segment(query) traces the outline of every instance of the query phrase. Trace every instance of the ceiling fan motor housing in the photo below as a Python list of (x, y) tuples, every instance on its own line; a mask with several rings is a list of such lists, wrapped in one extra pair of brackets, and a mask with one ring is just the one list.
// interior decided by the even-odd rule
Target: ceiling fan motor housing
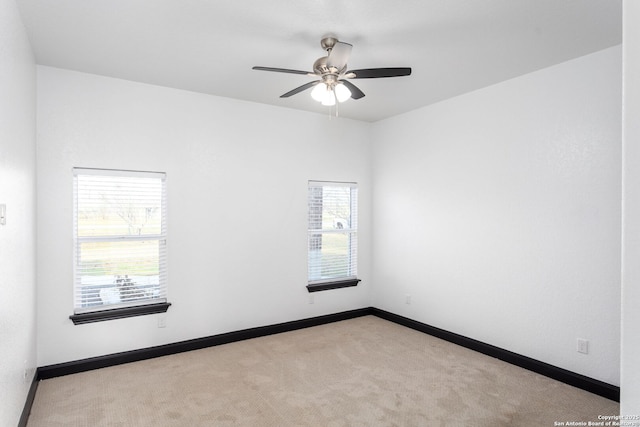
[(320, 75), (333, 74), (338, 75), (340, 70), (339, 70), (334, 67), (327, 66), (328, 57), (326, 56), (317, 59), (314, 63), (313, 68), (314, 72)]

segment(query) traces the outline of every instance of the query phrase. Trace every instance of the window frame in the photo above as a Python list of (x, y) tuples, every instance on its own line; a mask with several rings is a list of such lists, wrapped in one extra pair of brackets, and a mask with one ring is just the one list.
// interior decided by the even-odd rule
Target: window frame
[[(330, 181), (308, 180), (307, 201), (308, 206), (307, 215), (307, 261), (308, 265), (307, 274), (307, 289), (309, 293), (314, 292), (330, 290), (356, 286), (361, 280), (357, 278), (357, 264), (358, 252), (357, 248), (358, 230), (358, 184), (354, 182)], [(334, 234), (339, 233), (349, 234), (349, 238), (354, 240), (348, 244), (347, 250), (350, 254), (349, 270), (350, 275), (321, 279), (310, 279), (310, 264), (311, 238), (312, 234)], [(323, 188), (326, 187), (347, 187), (350, 189), (349, 200), (349, 229), (322, 229), (312, 228), (311, 219), (311, 210), (310, 201), (312, 188)], [(353, 191), (355, 189), (355, 198)]]
[[(168, 279), (166, 259), (167, 255), (167, 206), (166, 173), (115, 169), (103, 169), (74, 167), (73, 172), (73, 277), (73, 314), (68, 317), (75, 325), (129, 317), (166, 312), (171, 304), (167, 300), (168, 287), (167, 283)], [(77, 306), (77, 293), (81, 288), (78, 284), (78, 276), (79, 248), (80, 244), (98, 241), (109, 242), (132, 242), (141, 240), (158, 241), (159, 245), (164, 245), (164, 256), (160, 256), (158, 263), (158, 270), (159, 285), (163, 292), (163, 296), (159, 298), (155, 297), (111, 304), (103, 304), (94, 308), (81, 307)], [(78, 236), (78, 176), (100, 176), (121, 176), (133, 178), (152, 178), (161, 180), (161, 202), (160, 233), (145, 235), (141, 239), (140, 235), (120, 235), (114, 236), (106, 235), (90, 236)]]

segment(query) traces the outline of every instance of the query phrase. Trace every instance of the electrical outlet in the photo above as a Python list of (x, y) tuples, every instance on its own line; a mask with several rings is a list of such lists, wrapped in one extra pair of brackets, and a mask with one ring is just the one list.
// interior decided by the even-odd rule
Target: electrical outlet
[(166, 315), (160, 315), (158, 318), (158, 328), (166, 328)]
[(405, 304), (410, 305), (411, 303), (411, 295), (407, 294), (405, 296)]
[(577, 350), (579, 353), (588, 354), (589, 352), (589, 341), (584, 339), (578, 338), (577, 341)]
[(309, 298), (308, 300), (309, 304), (314, 304), (314, 296), (313, 294), (309, 294)]
[(4, 204), (0, 204), (0, 225), (6, 225), (6, 205)]

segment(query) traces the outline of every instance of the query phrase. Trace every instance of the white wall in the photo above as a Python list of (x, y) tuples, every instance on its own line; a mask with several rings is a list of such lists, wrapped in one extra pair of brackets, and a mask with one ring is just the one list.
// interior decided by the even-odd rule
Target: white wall
[[(621, 175), (621, 48), (617, 46), (374, 124), (373, 177), (373, 302), (374, 306), (613, 384), (619, 384)], [(576, 352), (577, 337), (591, 341), (588, 356)], [(406, 304), (405, 295), (411, 295), (411, 304)]]
[(640, 25), (640, 2), (633, 0), (625, 0), (623, 4), (623, 55), (624, 93), (623, 168), (623, 268), (622, 309), (622, 346), (621, 379), (621, 414), (640, 415), (640, 342), (640, 167)]
[[(368, 124), (308, 113), (45, 67), (38, 67), (38, 296), (39, 366), (140, 348), (369, 306), (370, 188), (370, 153)], [(67, 318), (72, 312), (72, 170), (73, 166), (160, 171), (167, 172), (169, 211), (169, 300), (172, 304), (167, 314), (167, 328), (157, 328), (158, 314), (76, 326)], [(357, 181), (360, 185), (360, 286), (317, 293), (311, 306), (306, 286), (306, 211), (307, 183), (308, 179)]]
[(35, 151), (36, 73), (35, 63), (19, 13), (14, 0), (0, 0), (0, 204), (6, 204), (7, 218), (5, 226), (0, 225), (0, 300), (2, 304), (0, 311), (0, 426), (14, 426), (18, 423), (35, 370), (36, 362), (36, 299), (35, 295), (36, 277), (36, 222)]

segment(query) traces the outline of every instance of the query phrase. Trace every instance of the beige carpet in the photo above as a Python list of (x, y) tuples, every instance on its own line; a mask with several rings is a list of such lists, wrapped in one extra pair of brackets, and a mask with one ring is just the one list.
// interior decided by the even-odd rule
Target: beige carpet
[(303, 426), (553, 426), (555, 422), (596, 421), (598, 416), (619, 414), (617, 403), (444, 341), (372, 316), (366, 317), (154, 359), (41, 381), (39, 385), (29, 420), (28, 427), (83, 426)]

